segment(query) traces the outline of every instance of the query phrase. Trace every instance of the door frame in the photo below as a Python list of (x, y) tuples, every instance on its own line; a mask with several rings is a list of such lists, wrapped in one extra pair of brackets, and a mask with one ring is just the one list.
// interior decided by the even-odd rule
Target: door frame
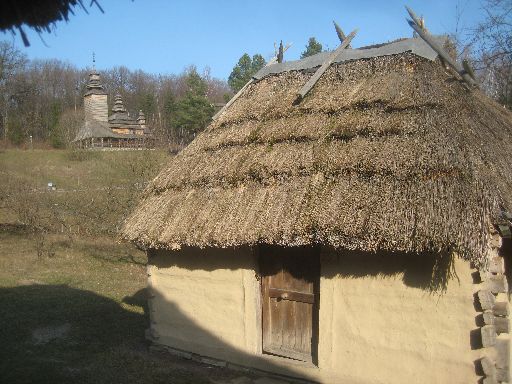
[[(257, 322), (259, 325), (257, 331), (258, 341), (258, 346), (257, 350), (259, 354), (294, 361), (300, 363), (318, 365), (319, 343), (319, 332), (320, 296), (321, 264), (321, 247), (316, 245), (308, 247), (311, 251), (311, 257), (316, 257), (317, 267), (317, 275), (313, 283), (314, 301), (312, 311), (312, 333), (311, 360), (302, 360), (291, 357), (270, 353), (263, 350), (264, 341), (263, 322), (263, 307), (264, 303), (263, 286), (263, 278), (261, 266), (262, 254), (262, 248), (267, 247), (281, 247), (281, 246), (266, 244), (257, 244), (254, 248), (257, 269), (256, 273), (258, 282), (257, 286), (259, 291), (257, 296)], [(291, 248), (305, 248), (303, 247), (288, 247)]]

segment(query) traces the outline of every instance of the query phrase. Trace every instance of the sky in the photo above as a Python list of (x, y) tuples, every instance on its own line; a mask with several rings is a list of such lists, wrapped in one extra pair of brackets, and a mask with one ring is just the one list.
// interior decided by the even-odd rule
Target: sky
[(412, 31), (406, 21), (405, 3), (424, 18), (428, 29), (434, 34), (451, 33), (475, 25), (482, 17), (481, 0), (354, 0), (348, 1), (336, 0), (262, 0), (258, 1), (228, 0), (98, 0), (103, 9), (104, 14), (94, 5), (89, 9), (89, 0), (84, 0), (88, 13), (77, 7), (68, 22), (57, 22), (51, 33), (38, 34), (26, 29), (31, 46), (25, 48), (18, 34), (0, 33), (0, 39), (12, 42), (31, 59), (60, 59), (81, 68), (91, 67), (93, 51), (96, 58), (96, 68), (100, 70), (120, 66), (155, 74), (177, 74), (193, 64), (201, 71), (208, 67), (212, 76), (226, 80), (243, 52), (252, 55), (260, 52), (267, 61), (274, 56), (274, 42), (292, 43), (291, 47), (285, 54), (285, 60), (297, 60), (310, 37), (314, 36), (327, 49), (335, 49), (339, 43), (332, 21), (336, 21), (347, 34), (357, 27), (359, 31), (352, 43), (353, 47), (385, 42), (402, 37), (411, 37)]

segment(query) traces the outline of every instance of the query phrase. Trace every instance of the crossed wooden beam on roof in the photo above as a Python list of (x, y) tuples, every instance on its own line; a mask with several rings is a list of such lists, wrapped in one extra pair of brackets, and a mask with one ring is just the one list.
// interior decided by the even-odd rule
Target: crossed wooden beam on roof
[(313, 87), (318, 81), (323, 74), (340, 54), (344, 50), (348, 47), (351, 41), (357, 33), (358, 29), (356, 29), (347, 36), (346, 37), (340, 27), (334, 22), (337, 34), (341, 42), (340, 46), (335, 50), (329, 54), (327, 58), (316, 72), (300, 90), (297, 95), (297, 100), (296, 98), (295, 104), (300, 102)]
[[(420, 37), (440, 56), (442, 60), (453, 68), (469, 86), (478, 86), (472, 69), (467, 60), (463, 60), (461, 65), (451, 58), (451, 56), (442, 48), (427, 30), (423, 18), (419, 18), (410, 8), (405, 6), (412, 20), (407, 20), (409, 24)], [(347, 37), (337, 23), (333, 21), (336, 32), (340, 41), (340, 46), (330, 53), (322, 64), (314, 74), (298, 92), (294, 104), (299, 104), (302, 100), (314, 86), (325, 72), (330, 66), (346, 48), (350, 48), (350, 43), (357, 33), (358, 29), (353, 30)], [(246, 89), (250, 85), (255, 81), (252, 77), (242, 88), (213, 118), (213, 120), (217, 119)], [(274, 58), (269, 61), (266, 66), (278, 63), (282, 63), (284, 52), (292, 45), (290, 44), (283, 48), (282, 40)]]
[[(340, 26), (333, 20), (333, 23), (335, 27), (336, 32), (341, 43), (346, 39), (346, 36)], [(350, 43), (347, 47), (347, 48), (351, 48)]]
[(411, 8), (405, 6), (406, 9), (412, 20), (407, 20), (409, 24), (420, 37), (440, 56), (443, 61), (454, 69), (469, 86), (478, 86), (474, 73), (468, 61), (463, 59), (462, 65), (458, 63), (437, 43), (433, 37), (427, 30), (423, 19), (418, 17)]
[[(340, 40), (340, 46), (330, 54), (322, 65), (301, 89), (298, 94), (295, 103), (300, 102), (316, 83), (332, 63), (344, 49), (350, 47), (350, 43), (357, 33), (357, 29), (352, 31), (347, 37), (337, 23), (333, 21), (338, 37)], [(229, 101), (221, 110), (214, 115), (212, 119), (215, 120), (221, 116), (226, 109), (235, 102), (245, 90), (250, 85), (255, 81), (252, 77)], [(290, 48), (292, 44), (288, 43), (284, 48), (281, 40), (279, 48), (276, 53), (276, 55), (265, 65), (268, 66), (277, 63), (282, 63), (284, 52)]]
[(286, 52), (292, 45), (292, 43), (288, 43), (283, 48), (283, 44), (281, 39), (280, 43), (279, 48), (276, 48), (276, 44), (274, 43), (275, 52), (275, 56), (265, 65), (268, 66), (277, 63), (282, 63), (284, 58), (284, 52)]

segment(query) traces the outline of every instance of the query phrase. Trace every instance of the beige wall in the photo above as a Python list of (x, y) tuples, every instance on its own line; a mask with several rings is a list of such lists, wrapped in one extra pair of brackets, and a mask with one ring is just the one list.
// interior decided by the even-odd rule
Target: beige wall
[(252, 254), (247, 247), (234, 250), (216, 250), (202, 251), (205, 257), (197, 258), (198, 250), (189, 248), (179, 252), (157, 252), (150, 260), (151, 264), (148, 269), (150, 289), (154, 295), (151, 306), (152, 329), (165, 344), (200, 354), (204, 353), (213, 354), (218, 358), (229, 359), (239, 351), (254, 353), (257, 347), (255, 335), (258, 321), (256, 303), (258, 291), (254, 268), (255, 262)]
[(449, 280), (446, 292), (430, 292), (428, 287), (432, 263), (421, 263), (419, 259), (409, 261), (410, 256), (396, 256), (380, 257), (376, 255), (351, 253), (339, 256), (326, 250), (322, 259), (319, 360), (322, 366), (331, 371), (337, 370), (345, 382), (401, 383), (477, 383), (473, 361), (479, 357), (478, 351), (472, 351), (470, 345), (470, 331), (477, 328), (475, 324), (476, 313), (473, 304), (474, 287), (468, 262), (454, 259), (457, 277)]
[(469, 264), (456, 258), (454, 267), (458, 277), (450, 280), (445, 293), (431, 292), (428, 287), (433, 264), (425, 258), (388, 255), (359, 254), (351, 252), (337, 253), (328, 249), (322, 250), (321, 263), (319, 334), (319, 363), (317, 367), (286, 359), (261, 354), (261, 329), (259, 293), (259, 282), (257, 278), (257, 256), (248, 248), (224, 250), (202, 250), (189, 248), (174, 252), (158, 251), (150, 259), (149, 284), (154, 297), (151, 301), (151, 327), (158, 343), (199, 354), (288, 375), (305, 377), (327, 383), (476, 383), (478, 379), (473, 362), (481, 356), (481, 350), (471, 351), (469, 333), (476, 328), (473, 294), (476, 289), (472, 282)]

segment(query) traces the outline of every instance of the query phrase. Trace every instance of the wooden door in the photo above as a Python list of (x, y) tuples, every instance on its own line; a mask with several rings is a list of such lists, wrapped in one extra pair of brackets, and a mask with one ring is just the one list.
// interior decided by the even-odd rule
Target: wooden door
[(318, 249), (311, 247), (291, 247), (261, 246), (260, 251), (260, 270), (262, 278), (262, 334), (263, 352), (276, 355), (283, 356), (298, 360), (316, 363), (318, 327), (318, 312), (319, 266)]

